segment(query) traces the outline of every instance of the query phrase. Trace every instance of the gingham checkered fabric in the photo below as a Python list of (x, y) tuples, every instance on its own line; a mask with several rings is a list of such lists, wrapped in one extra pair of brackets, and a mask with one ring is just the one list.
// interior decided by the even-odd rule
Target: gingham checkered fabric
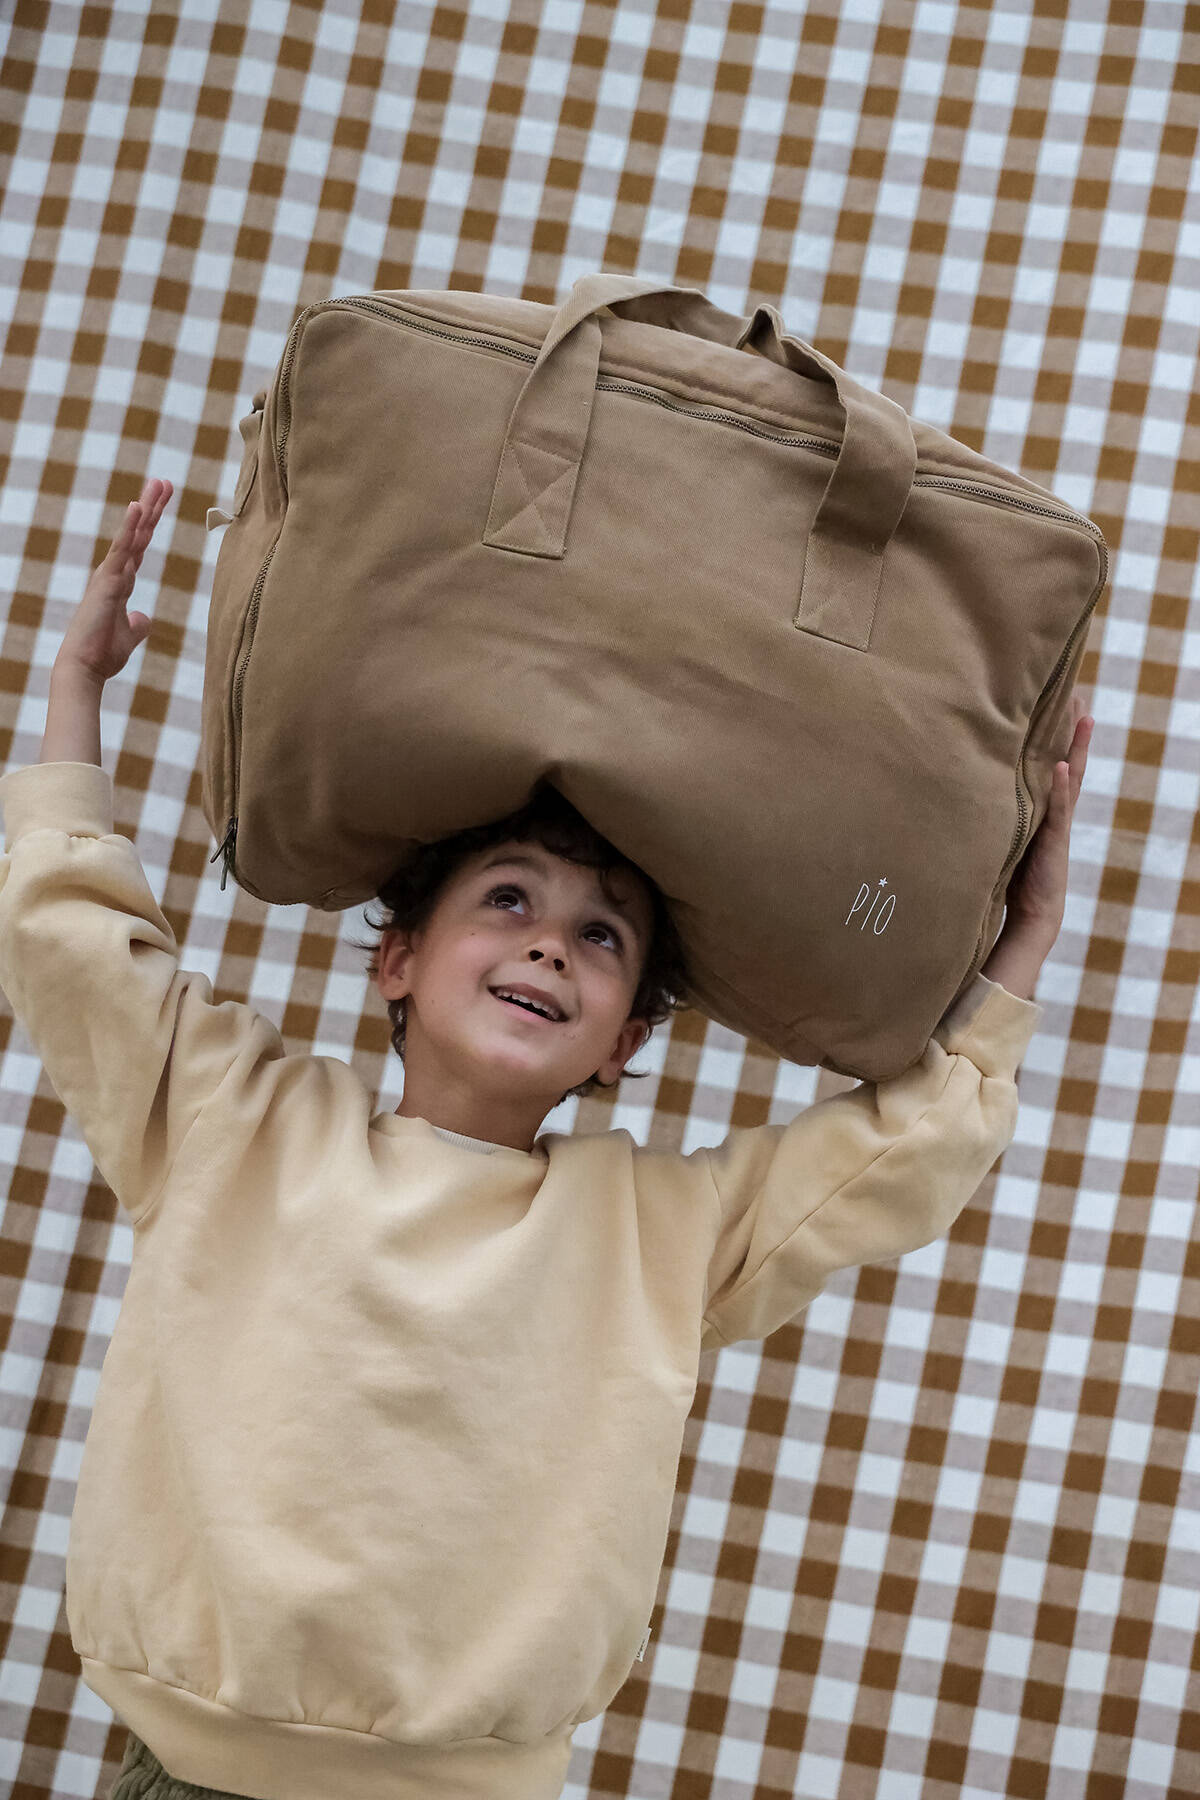
[[(149, 474), (176, 487), (131, 602), (154, 618), (149, 642), (105, 691), (103, 765), (115, 774), (118, 828), (131, 835), (189, 966), (276, 1021), (290, 1050), (341, 1055), (394, 1107), (403, 1075), (359, 950), (362, 916), (266, 907), (219, 880), (199, 802), (198, 748), (207, 598), (220, 539), (205, 532), (207, 507), (230, 504), (241, 448), (237, 425), (303, 305), (372, 288), (468, 287), (556, 302), (581, 273), (603, 269), (697, 286), (729, 312), (770, 301), (791, 330), (917, 415), (1047, 486), (1100, 524), (1112, 552), (1111, 588), (1093, 619), (1079, 687), (1097, 724), (1074, 828), (1067, 918), (1036, 993), (1047, 1014), (1022, 1067), (1016, 1138), (946, 1239), (893, 1265), (847, 1273), (792, 1326), (703, 1360), (648, 1649), (606, 1714), (577, 1732), (566, 1794), (820, 1800), (1193, 1800), (1200, 1791), (1199, 1042), (1200, 626), (1197, 619), (1200, 281), (1200, 8), (1170, 0), (1064, 0), (760, 5), (709, 0), (443, 4), (16, 0), (0, 21), (2, 388), (3, 767), (38, 760), (50, 666), (87, 578)], [(1, 1011), (5, 1505), (0, 1789), (26, 1800), (107, 1795), (125, 1734), (80, 1680), (62, 1603), (67, 1528), (88, 1415), (129, 1266), (132, 1235), (6, 1005)], [(632, 1062), (653, 1077), (555, 1110), (547, 1129), (627, 1127), (640, 1142), (687, 1151), (850, 1086), (684, 1013)]]

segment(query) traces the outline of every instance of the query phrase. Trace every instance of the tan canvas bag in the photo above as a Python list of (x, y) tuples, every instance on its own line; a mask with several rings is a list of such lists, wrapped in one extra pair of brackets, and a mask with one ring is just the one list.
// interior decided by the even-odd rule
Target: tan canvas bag
[(385, 291), (319, 301), (296, 317), (271, 384), (254, 396), (232, 515), (211, 508), (208, 524), (227, 524), (212, 582), (202, 713), (203, 808), (228, 875), (262, 901), (337, 910), (367, 902), (414, 846), (511, 813), (544, 777), (663, 890), (705, 1012), (784, 1057), (864, 1079), (888, 1079), (918, 1059), (944, 1010), (967, 986), (1000, 932), (1007, 881), (1047, 808), (1054, 762), (1068, 753), (1070, 697), (1108, 565), (1101, 531), (1047, 491), (915, 418), (788, 333), (771, 305), (737, 318), (696, 291), (603, 272), (579, 279), (561, 307), (470, 291)]

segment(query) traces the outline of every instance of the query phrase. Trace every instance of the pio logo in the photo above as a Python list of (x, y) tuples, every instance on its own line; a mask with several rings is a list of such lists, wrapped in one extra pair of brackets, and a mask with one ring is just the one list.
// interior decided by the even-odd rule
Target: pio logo
[(895, 910), (896, 898), (894, 891), (890, 890), (886, 877), (880, 879), (873, 895), (869, 884), (863, 883), (844, 923), (848, 925), (857, 919), (860, 931), (865, 931), (870, 924), (873, 935), (879, 936), (886, 930)]

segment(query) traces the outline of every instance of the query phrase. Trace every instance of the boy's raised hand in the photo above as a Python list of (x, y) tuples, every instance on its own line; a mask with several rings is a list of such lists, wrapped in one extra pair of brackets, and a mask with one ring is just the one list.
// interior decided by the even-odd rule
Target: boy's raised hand
[(1072, 694), (1071, 715), (1074, 729), (1067, 762), (1056, 763), (1048, 810), (1014, 872), (1006, 892), (1006, 915), (1001, 940), (1040, 950), (1044, 958), (1056, 940), (1063, 922), (1069, 870), (1069, 841), (1074, 808), (1082, 784), (1095, 718), (1085, 715), (1083, 701)]
[(82, 600), (67, 629), (56, 658), (56, 667), (71, 663), (101, 684), (120, 671), (150, 630), (151, 619), (143, 613), (126, 614), (126, 607), (142, 557), (173, 489), (171, 482), (152, 478), (145, 485), (140, 500), (131, 503), (121, 526), (105, 557), (91, 575)]

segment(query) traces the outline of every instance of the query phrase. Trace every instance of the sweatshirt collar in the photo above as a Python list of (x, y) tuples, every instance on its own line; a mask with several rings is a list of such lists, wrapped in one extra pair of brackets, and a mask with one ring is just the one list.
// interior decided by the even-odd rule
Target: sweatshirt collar
[(388, 1109), (377, 1114), (371, 1121), (371, 1128), (380, 1130), (389, 1135), (400, 1135), (413, 1128), (431, 1132), (443, 1140), (478, 1154), (493, 1154), (502, 1151), (532, 1159), (544, 1160), (547, 1153), (546, 1146), (539, 1139), (531, 1152), (521, 1151), (510, 1145), (484, 1140), (434, 1125), (422, 1118), (403, 1116)]
[(449, 1142), (484, 1153), (491, 1153), (503, 1148), (511, 1148), (511, 1146), (503, 1146), (491, 1141), (483, 1140), (433, 1125), (431, 1128), (442, 1138)]

